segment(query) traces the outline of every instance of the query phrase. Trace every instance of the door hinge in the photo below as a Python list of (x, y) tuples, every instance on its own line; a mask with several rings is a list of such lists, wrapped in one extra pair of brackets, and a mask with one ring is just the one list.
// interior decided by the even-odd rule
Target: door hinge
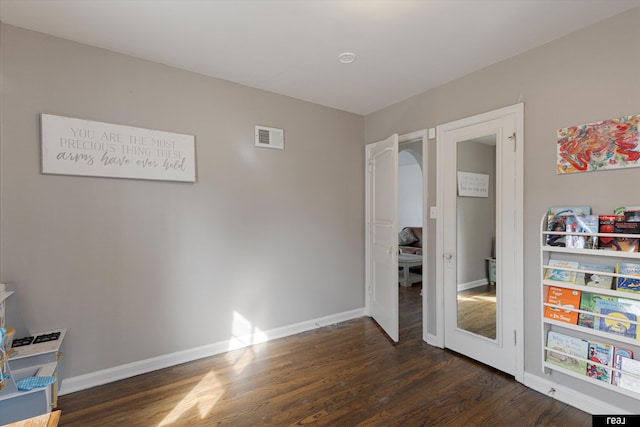
[(516, 132), (513, 132), (513, 134), (507, 138), (513, 142), (513, 151), (516, 152), (517, 144), (517, 139)]
[(513, 330), (513, 334), (514, 346), (518, 345), (517, 344), (517, 331), (515, 330)]

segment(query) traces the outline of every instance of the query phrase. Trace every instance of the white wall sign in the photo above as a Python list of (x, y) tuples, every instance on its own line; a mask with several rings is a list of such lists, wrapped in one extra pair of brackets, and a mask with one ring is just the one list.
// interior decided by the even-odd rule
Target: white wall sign
[(457, 171), (458, 187), (458, 196), (463, 197), (489, 197), (489, 175)]
[(108, 177), (191, 182), (195, 182), (195, 136), (106, 123), (45, 114), (41, 114), (42, 150), (42, 174), (53, 174)]

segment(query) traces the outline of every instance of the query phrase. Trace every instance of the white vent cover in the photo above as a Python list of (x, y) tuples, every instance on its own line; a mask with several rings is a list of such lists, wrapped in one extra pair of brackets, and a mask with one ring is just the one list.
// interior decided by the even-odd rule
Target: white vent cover
[(284, 133), (283, 129), (272, 128), (263, 126), (255, 126), (255, 146), (269, 148), (284, 149)]

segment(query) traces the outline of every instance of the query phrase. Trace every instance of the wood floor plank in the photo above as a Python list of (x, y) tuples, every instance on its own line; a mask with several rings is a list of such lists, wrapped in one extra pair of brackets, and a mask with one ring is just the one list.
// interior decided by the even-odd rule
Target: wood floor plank
[(161, 370), (60, 397), (59, 407), (62, 411), (60, 425), (64, 427), (137, 426), (169, 427), (188, 426), (441, 426), (507, 425), (530, 426), (555, 425), (590, 425), (589, 415), (528, 389), (509, 376), (452, 352), (431, 347), (422, 341), (422, 306), (419, 287), (400, 288), (400, 342), (394, 345), (370, 318), (361, 318)]

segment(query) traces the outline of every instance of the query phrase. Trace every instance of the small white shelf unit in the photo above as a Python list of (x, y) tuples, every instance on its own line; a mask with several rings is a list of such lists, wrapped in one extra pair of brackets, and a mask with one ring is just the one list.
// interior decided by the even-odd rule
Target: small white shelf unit
[(4, 284), (0, 284), (0, 328), (6, 327), (5, 322), (5, 300), (14, 293), (12, 292), (14, 291), (6, 291), (6, 288)]
[[(5, 374), (9, 375), (0, 391), (0, 425), (4, 425), (51, 412), (57, 405), (58, 386), (63, 377), (61, 359), (63, 352), (63, 341), (66, 334), (66, 329), (61, 329), (31, 334), (35, 336), (60, 332), (59, 338), (55, 340), (29, 344), (12, 349), (5, 366)], [(18, 390), (17, 381), (30, 376), (51, 376), (56, 377), (56, 381), (48, 386), (25, 391)], [(6, 284), (0, 284), (0, 325), (6, 328), (5, 309), (5, 302), (14, 291), (6, 291)]]
[[(609, 289), (545, 280), (545, 272), (549, 268), (548, 263), (550, 259), (569, 260), (606, 264), (613, 265), (619, 261), (640, 262), (640, 253), (592, 249), (578, 249), (546, 245), (547, 235), (576, 235), (606, 237), (619, 237), (621, 234), (601, 233), (588, 233), (547, 231), (547, 214), (541, 220), (540, 232), (541, 240), (541, 275), (540, 279), (541, 287), (541, 314), (543, 326), (542, 343), (542, 357), (543, 373), (548, 374), (553, 370), (612, 391), (640, 400), (640, 393), (613, 385), (593, 378), (586, 375), (582, 375), (556, 365), (546, 362), (546, 353), (549, 349), (546, 344), (548, 331), (552, 330), (579, 338), (608, 343), (613, 345), (631, 349), (634, 353), (634, 359), (640, 358), (640, 340), (551, 319), (544, 317), (545, 306), (560, 307), (556, 305), (546, 303), (548, 287), (553, 286), (610, 296), (640, 301), (640, 293), (625, 292)], [(611, 276), (615, 278), (621, 276), (616, 273), (597, 272), (583, 269), (553, 267), (554, 269)], [(564, 310), (592, 314), (596, 317), (606, 317), (576, 308), (562, 307)], [(593, 362), (566, 354), (566, 356), (593, 364)], [(624, 237), (636, 238), (640, 239), (640, 235), (625, 234)], [(605, 367), (613, 372), (620, 371), (612, 366)], [(640, 322), (630, 322), (635, 324), (640, 329)], [(561, 353), (554, 348), (555, 353)]]

